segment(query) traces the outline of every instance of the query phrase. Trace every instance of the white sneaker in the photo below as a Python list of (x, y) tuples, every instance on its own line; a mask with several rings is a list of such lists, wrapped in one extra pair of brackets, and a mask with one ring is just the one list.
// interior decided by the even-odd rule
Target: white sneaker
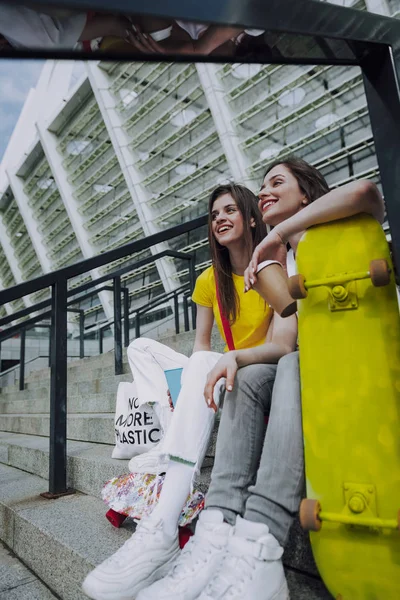
[(131, 473), (159, 474), (167, 471), (169, 459), (162, 455), (162, 440), (150, 450), (142, 454), (137, 455), (131, 458), (128, 465), (128, 468)]
[(197, 600), (289, 600), (289, 593), (281, 559), (284, 550), (279, 544), (275, 537), (270, 534), (268, 528), (265, 524), (255, 523), (245, 520), (238, 516), (233, 536), (229, 537), (226, 555), (216, 576), (199, 596)]
[(164, 533), (162, 521), (149, 518), (140, 522), (135, 532), (127, 542), (113, 555), (93, 570), (84, 581), (82, 587), (86, 595), (95, 600), (134, 600), (140, 590), (150, 585), (155, 581), (165, 576), (179, 555), (180, 551), (177, 537), (171, 538)]
[(202, 512), (197, 523), (195, 535), (188, 541), (171, 570), (164, 578), (154, 583), (149, 587), (141, 591), (136, 600), (195, 600), (214, 575), (226, 551), (228, 536), (232, 533), (233, 527), (223, 522), (223, 514), (219, 511), (210, 509)]

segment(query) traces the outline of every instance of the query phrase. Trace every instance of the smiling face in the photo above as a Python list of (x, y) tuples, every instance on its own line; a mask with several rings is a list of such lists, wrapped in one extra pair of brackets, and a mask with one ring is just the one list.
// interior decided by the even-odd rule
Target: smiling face
[(211, 219), (212, 217), (211, 226), (214, 237), (219, 244), (226, 247), (243, 239), (244, 235), (244, 226), (243, 217), (233, 197), (228, 192), (218, 197), (214, 202), (212, 206)]
[(258, 195), (259, 199), (258, 205), (261, 212), (264, 223), (275, 226), (292, 216), (309, 203), (307, 198), (300, 188), (297, 179), (287, 167), (282, 164), (278, 164), (271, 169), (265, 176), (263, 183)]

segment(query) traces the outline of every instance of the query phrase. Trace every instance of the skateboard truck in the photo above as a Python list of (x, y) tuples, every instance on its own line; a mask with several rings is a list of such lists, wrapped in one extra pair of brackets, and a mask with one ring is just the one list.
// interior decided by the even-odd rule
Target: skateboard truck
[(331, 311), (354, 309), (358, 307), (358, 302), (356, 288), (356, 280), (371, 279), (372, 284), (376, 287), (384, 286), (389, 284), (391, 271), (387, 262), (385, 259), (377, 259), (371, 261), (369, 271), (362, 271), (329, 276), (324, 278), (308, 281), (300, 274), (290, 277), (288, 283), (290, 295), (296, 300), (308, 297), (308, 290), (314, 288), (324, 286), (328, 287), (329, 291), (329, 306)]
[(307, 499), (302, 500), (300, 507), (300, 523), (304, 530), (309, 531), (320, 531), (323, 521), (341, 524), (358, 526), (375, 529), (400, 529), (400, 510), (395, 519), (382, 519), (377, 517), (376, 500), (376, 493), (375, 486), (367, 484), (343, 483), (345, 506), (342, 513), (335, 513), (322, 510), (319, 500)]

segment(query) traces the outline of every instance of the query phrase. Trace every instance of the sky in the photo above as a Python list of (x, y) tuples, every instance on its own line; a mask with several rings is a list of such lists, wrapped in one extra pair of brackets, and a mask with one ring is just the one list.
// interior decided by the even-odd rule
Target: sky
[(0, 59), (0, 162), (2, 158), (13, 130), (17, 122), (20, 113), (30, 88), (35, 87), (43, 65), (43, 61), (31, 60), (14, 60)]

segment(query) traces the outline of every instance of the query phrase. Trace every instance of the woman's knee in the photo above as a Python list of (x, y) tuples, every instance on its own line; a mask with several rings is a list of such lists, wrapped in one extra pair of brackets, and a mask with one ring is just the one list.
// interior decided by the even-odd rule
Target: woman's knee
[(234, 384), (234, 390), (226, 394), (225, 399), (229, 401), (233, 394), (237, 394), (241, 396), (242, 402), (245, 398), (259, 403), (260, 401), (264, 404), (265, 397), (271, 395), (274, 381), (276, 374), (276, 364), (252, 364), (238, 369)]
[(144, 338), (140, 337), (141, 338), (137, 338), (130, 343), (127, 349), (127, 355), (130, 360), (135, 360), (135, 355), (137, 358), (139, 354), (142, 354), (147, 352), (150, 345), (155, 341), (148, 338)]
[(185, 368), (185, 370), (194, 369), (200, 369), (205, 368), (209, 370), (215, 363), (218, 358), (217, 354), (211, 351), (202, 350), (196, 352), (191, 355)]
[(204, 350), (199, 350), (195, 352), (189, 357), (189, 362), (191, 362), (202, 361), (213, 353), (212, 351)]
[(148, 347), (155, 340), (152, 340), (148, 338), (142, 337), (140, 337), (135, 339), (130, 343), (128, 347), (128, 351), (142, 350)]
[(295, 351), (285, 355), (279, 360), (278, 365), (278, 372), (283, 371), (289, 373), (289, 372), (297, 374), (299, 373), (299, 352)]
[(274, 378), (276, 371), (276, 365), (272, 364), (252, 364), (239, 368), (236, 375), (237, 381), (240, 383), (244, 382), (249, 383), (253, 383), (255, 382), (260, 383)]

